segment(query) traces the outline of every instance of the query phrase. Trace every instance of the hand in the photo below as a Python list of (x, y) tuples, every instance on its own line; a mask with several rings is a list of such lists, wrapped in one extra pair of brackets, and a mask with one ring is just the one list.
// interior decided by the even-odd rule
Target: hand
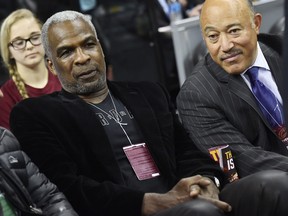
[[(142, 207), (142, 214), (143, 216), (152, 215), (162, 210), (167, 209), (173, 207), (178, 204), (192, 199), (193, 197), (190, 196), (191, 189), (190, 186), (195, 184), (196, 186), (202, 177), (199, 175), (191, 177), (182, 179), (171, 189), (171, 190), (164, 194), (150, 193), (146, 193), (144, 196)], [(199, 194), (192, 195), (196, 198)]]
[(202, 177), (198, 183), (198, 184), (191, 185), (190, 190), (191, 190), (190, 195), (194, 197), (198, 197), (199, 198), (204, 199), (212, 203), (225, 212), (229, 212), (233, 209), (232, 208), (229, 204), (219, 200), (219, 195), (218, 197), (219, 191), (218, 189), (212, 180), (206, 177)]
[(202, 8), (203, 4), (199, 4), (197, 5), (190, 10), (186, 11), (187, 16), (190, 17), (199, 16)]
[(188, 4), (188, 1), (186, 0), (178, 0), (179, 4), (180, 3), (183, 8), (186, 8)]
[(0, 98), (3, 97), (3, 93), (0, 89)]
[(219, 200), (218, 195), (219, 191), (212, 181), (207, 178), (198, 175), (195, 176), (181, 179), (171, 190), (164, 194), (146, 193), (144, 196), (142, 208), (142, 215), (149, 215), (154, 214), (162, 210), (173, 207), (176, 205), (196, 198), (205, 199), (212, 203), (224, 211), (228, 211), (231, 210), (231, 206), (228, 204)]
[(209, 197), (214, 199), (218, 199), (219, 190), (218, 189), (212, 180), (206, 177), (202, 177), (197, 184), (195, 184), (191, 185), (190, 189), (191, 191), (190, 195), (193, 196), (201, 195), (205, 197)]

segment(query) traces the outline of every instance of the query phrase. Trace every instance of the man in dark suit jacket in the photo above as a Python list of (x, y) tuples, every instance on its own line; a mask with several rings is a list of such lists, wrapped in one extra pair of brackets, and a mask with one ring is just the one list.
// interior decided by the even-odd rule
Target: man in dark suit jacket
[[(236, 168), (240, 177), (243, 177), (261, 170), (274, 169), (288, 171), (288, 153), (284, 139), (280, 139), (271, 127), (259, 108), (257, 101), (249, 87), (250, 82), (244, 74), (248, 68), (257, 64), (269, 69), (265, 76), (271, 86), (274, 82), (274, 92), (283, 92), (284, 88), (282, 82), (283, 76), (281, 59), (279, 55), (279, 39), (271, 37), (263, 37), (270, 45), (275, 44), (275, 50), (261, 42), (257, 42), (261, 21), (261, 15), (253, 11), (252, 3), (247, 0), (239, 0), (235, 1), (223, 0), (219, 1), (205, 0), (200, 19), (203, 36), (209, 53), (196, 67), (183, 85), (177, 99), (177, 103), (182, 121), (191, 138), (202, 151), (208, 153), (209, 148), (225, 145), (229, 145), (235, 160)], [(288, 98), (282, 97), (282, 101), (287, 101)], [(282, 95), (278, 93), (280, 100)]]
[[(48, 59), (47, 63), (50, 69), (57, 71), (64, 90), (38, 98), (32, 98), (19, 103), (11, 113), (11, 128), (25, 150), (40, 168), (64, 193), (80, 215), (103, 215), (107, 216), (114, 215), (144, 216), (153, 214), (158, 216), (177, 215), (181, 216), (188, 215), (223, 216), (225, 211), (231, 211), (231, 207), (227, 202), (231, 203), (233, 211), (241, 215), (257, 215), (259, 211), (267, 212), (260, 215), (286, 215), (286, 202), (288, 198), (288, 188), (282, 187), (281, 181), (288, 182), (286, 173), (276, 171), (261, 173), (227, 185), (220, 168), (206, 155), (198, 151), (179, 122), (167, 93), (160, 85), (146, 82), (138, 83), (106, 82), (104, 55), (94, 27), (88, 17), (73, 11), (65, 11), (56, 14), (47, 20), (42, 29), (42, 39)], [(256, 204), (248, 210), (245, 205), (252, 202)], [(269, 190), (263, 191), (263, 185), (269, 186)], [(224, 201), (219, 200), (218, 193)], [(242, 194), (243, 188), (247, 190)]]

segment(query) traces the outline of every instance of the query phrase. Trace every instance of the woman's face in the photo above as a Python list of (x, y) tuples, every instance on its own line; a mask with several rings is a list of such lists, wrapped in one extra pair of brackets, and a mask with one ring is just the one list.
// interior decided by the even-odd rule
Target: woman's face
[[(40, 36), (41, 30), (39, 25), (34, 18), (24, 18), (19, 20), (12, 25), (10, 31), (10, 38), (9, 42), (15, 42), (12, 44), (18, 45), (24, 42), (25, 46), (21, 49), (14, 48), (13, 46), (9, 45), (9, 50), (11, 55), (10, 58), (14, 59), (17, 65), (22, 65), (25, 67), (32, 68), (38, 65), (42, 61), (44, 61), (44, 50), (42, 45)], [(32, 44), (29, 40), (25, 40), (21, 42), (21, 39), (28, 39), (31, 38)], [(32, 43), (37, 44), (39, 45), (33, 45)], [(37, 38), (39, 35), (39, 41)]]

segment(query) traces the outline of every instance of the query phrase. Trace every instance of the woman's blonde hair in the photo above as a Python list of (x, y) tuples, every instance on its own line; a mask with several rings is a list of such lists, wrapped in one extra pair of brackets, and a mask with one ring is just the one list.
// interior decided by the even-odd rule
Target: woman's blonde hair
[(26, 9), (18, 9), (13, 12), (7, 17), (3, 20), (1, 27), (0, 34), (0, 48), (1, 54), (3, 61), (4, 64), (8, 69), (10, 76), (14, 82), (17, 87), (18, 90), (23, 99), (28, 98), (27, 90), (26, 90), (24, 81), (23, 80), (17, 70), (16, 65), (15, 59), (12, 59), (11, 56), (9, 49), (9, 46), (11, 30), (12, 25), (18, 21), (25, 18), (34, 18), (37, 22), (41, 30), (42, 24), (39, 19), (37, 19), (33, 13), (30, 10)]

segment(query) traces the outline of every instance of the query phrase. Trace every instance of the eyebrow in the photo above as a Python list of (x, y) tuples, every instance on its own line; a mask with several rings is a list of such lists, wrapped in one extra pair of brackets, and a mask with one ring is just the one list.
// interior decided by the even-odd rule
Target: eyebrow
[[(58, 57), (59, 53), (61, 53), (63, 50), (68, 49), (72, 49), (76, 46), (68, 44), (67, 45), (63, 45), (59, 47), (58, 47), (56, 51)], [(84, 44), (90, 40), (92, 40), (96, 42), (97, 44), (98, 42), (97, 38), (93, 35), (90, 35), (87, 37), (82, 41), (80, 41), (81, 46), (83, 44)]]
[[(229, 24), (229, 25), (224, 28), (226, 29), (230, 29), (232, 27), (239, 26), (243, 26), (239, 23), (232, 23), (234, 24)], [(204, 28), (204, 32), (207, 33), (207, 31), (213, 30), (217, 29), (216, 28), (212, 26), (208, 26)]]
[[(41, 31), (37, 31), (35, 32), (31, 32), (29, 37), (33, 36), (31, 35), (41, 34)], [(24, 39), (24, 37), (18, 36), (16, 37), (10, 41), (14, 41), (20, 39)]]

